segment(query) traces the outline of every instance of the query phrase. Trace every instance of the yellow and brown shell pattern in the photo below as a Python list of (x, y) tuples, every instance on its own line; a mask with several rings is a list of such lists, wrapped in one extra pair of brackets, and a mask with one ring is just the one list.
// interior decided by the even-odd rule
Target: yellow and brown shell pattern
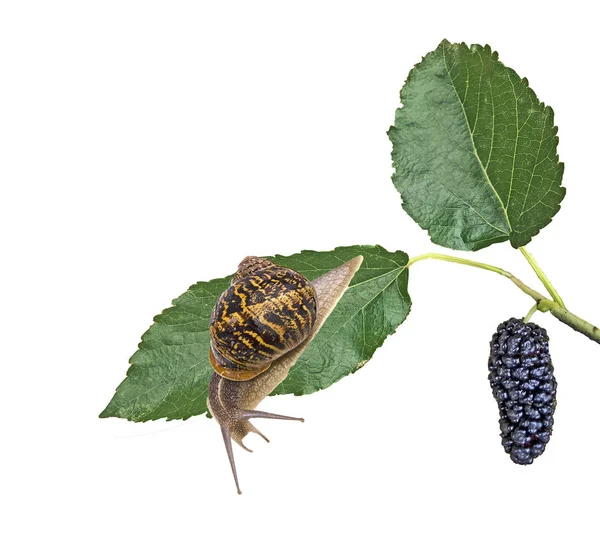
[(275, 359), (296, 347), (309, 336), (316, 318), (317, 310), (316, 294), (314, 288), (304, 276), (290, 269), (276, 265), (265, 258), (247, 257), (241, 262), (229, 288), (221, 294), (212, 312), (209, 330), (211, 338), (210, 363), (217, 373), (228, 379), (240, 381), (251, 379), (266, 370)]

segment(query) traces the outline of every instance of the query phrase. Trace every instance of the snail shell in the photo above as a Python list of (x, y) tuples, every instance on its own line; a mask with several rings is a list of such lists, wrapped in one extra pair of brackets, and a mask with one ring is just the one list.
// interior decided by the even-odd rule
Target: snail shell
[(221, 294), (213, 310), (209, 328), (211, 343), (209, 358), (212, 367), (221, 376), (234, 381), (247, 381), (264, 372), (274, 360), (300, 345), (311, 334), (317, 315), (317, 303), (315, 289), (304, 276), (288, 268), (279, 266), (264, 258), (248, 257), (241, 262), (229, 288)]

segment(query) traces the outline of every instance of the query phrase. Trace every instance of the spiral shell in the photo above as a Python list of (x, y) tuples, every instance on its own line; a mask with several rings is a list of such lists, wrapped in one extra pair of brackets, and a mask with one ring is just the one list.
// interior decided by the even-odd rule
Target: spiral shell
[(317, 316), (316, 292), (310, 282), (302, 275), (288, 268), (279, 266), (264, 258), (248, 257), (241, 262), (229, 288), (221, 294), (212, 312), (209, 330), (211, 339), (210, 362), (216, 372), (227, 379), (243, 381), (253, 378), (267, 369), (274, 360), (301, 344), (310, 334)]

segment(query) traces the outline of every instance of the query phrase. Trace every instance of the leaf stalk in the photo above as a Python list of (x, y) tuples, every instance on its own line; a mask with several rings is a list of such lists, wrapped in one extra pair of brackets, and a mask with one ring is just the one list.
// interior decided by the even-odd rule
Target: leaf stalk
[(409, 267), (416, 262), (427, 259), (432, 259), (456, 263), (487, 270), (500, 274), (506, 277), (510, 277), (511, 274), (500, 268), (487, 264), (454, 256), (437, 253), (426, 253), (410, 259), (406, 267)]
[(533, 269), (538, 277), (550, 294), (555, 302), (559, 304), (563, 309), (567, 309), (562, 299), (541, 268), (537, 262), (531, 254), (527, 251), (525, 247), (519, 247), (519, 249)]

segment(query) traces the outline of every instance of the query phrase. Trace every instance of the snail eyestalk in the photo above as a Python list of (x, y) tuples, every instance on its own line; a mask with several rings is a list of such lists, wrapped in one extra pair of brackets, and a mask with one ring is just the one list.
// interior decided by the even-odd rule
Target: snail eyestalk
[(262, 411), (250, 410), (245, 410), (241, 415), (247, 419), (256, 418), (261, 418), (283, 420), (294, 420), (304, 422), (304, 418), (300, 418), (281, 415)]

